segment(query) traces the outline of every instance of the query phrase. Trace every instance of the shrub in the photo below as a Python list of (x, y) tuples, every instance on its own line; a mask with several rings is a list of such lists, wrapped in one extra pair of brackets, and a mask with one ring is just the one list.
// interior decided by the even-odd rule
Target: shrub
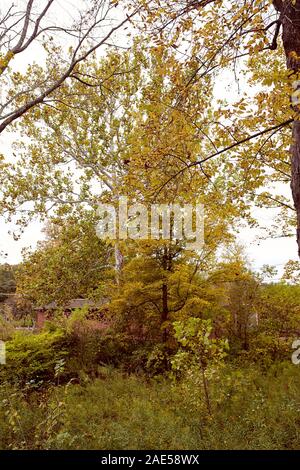
[(44, 331), (37, 334), (20, 332), (16, 332), (12, 338), (6, 344), (6, 365), (1, 366), (0, 371), (0, 378), (1, 382), (7, 382), (11, 384), (18, 384), (19, 386), (31, 388), (38, 388), (49, 383), (54, 383), (61, 373), (64, 361), (68, 355), (66, 339), (65, 334), (61, 331), (58, 330), (54, 331)]

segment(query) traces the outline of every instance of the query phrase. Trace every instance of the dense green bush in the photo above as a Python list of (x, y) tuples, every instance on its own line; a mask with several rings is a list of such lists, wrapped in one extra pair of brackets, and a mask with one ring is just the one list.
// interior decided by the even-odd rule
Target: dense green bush
[(64, 333), (68, 348), (68, 360), (66, 364), (65, 371), (69, 376), (74, 377), (83, 372), (92, 376), (96, 374), (99, 365), (105, 365), (118, 367), (122, 367), (127, 370), (131, 369), (132, 357), (133, 353), (139, 346), (136, 342), (131, 340), (126, 333), (119, 332), (111, 328), (99, 329), (99, 325), (88, 317), (88, 308), (75, 309), (69, 318), (60, 317), (46, 323), (46, 329), (50, 331), (56, 331), (58, 327)]
[(54, 331), (44, 331), (38, 334), (27, 333), (23, 332), (16, 332), (10, 340), (6, 342), (6, 365), (2, 365), (0, 369), (0, 378), (1, 382), (6, 382), (28, 388), (38, 388), (49, 383), (54, 383), (59, 377), (63, 370), (65, 361), (68, 355), (68, 344), (64, 332), (59, 330)]
[[(170, 356), (175, 352), (166, 344), (157, 344), (152, 342), (140, 341), (115, 328), (97, 329), (92, 321), (88, 320), (86, 309), (77, 309), (63, 325), (69, 344), (69, 356), (67, 367), (71, 375), (76, 376), (79, 370), (95, 377), (99, 365), (105, 365), (117, 367), (129, 373), (145, 373), (150, 376), (163, 374), (170, 369)], [(51, 326), (56, 329), (55, 323)]]
[(69, 319), (58, 322), (49, 322), (43, 331), (37, 333), (20, 331), (13, 333), (6, 343), (6, 365), (0, 368), (0, 381), (24, 387), (29, 391), (35, 389), (44, 388), (50, 384), (65, 383), (72, 379), (79, 379), (83, 376), (97, 377), (99, 366), (105, 365), (114, 367), (118, 367), (127, 372), (140, 372), (152, 375), (163, 373), (167, 368), (167, 353), (163, 346), (157, 349), (152, 345), (142, 345), (137, 342), (129, 340), (126, 334), (116, 332), (109, 330), (104, 331), (94, 328), (93, 323), (86, 319), (84, 311), (76, 311)]

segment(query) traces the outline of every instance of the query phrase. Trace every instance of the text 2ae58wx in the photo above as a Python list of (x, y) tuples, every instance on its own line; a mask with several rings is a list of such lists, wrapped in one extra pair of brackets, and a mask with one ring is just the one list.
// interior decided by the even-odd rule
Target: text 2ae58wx
[(199, 455), (195, 455), (193, 454), (189, 455), (171, 454), (163, 454), (159, 455), (153, 454), (155, 455), (146, 455), (146, 459), (145, 464), (154, 465), (152, 464), (170, 465), (175, 464), (192, 465), (194, 464), (199, 465), (199, 460), (198, 462)]

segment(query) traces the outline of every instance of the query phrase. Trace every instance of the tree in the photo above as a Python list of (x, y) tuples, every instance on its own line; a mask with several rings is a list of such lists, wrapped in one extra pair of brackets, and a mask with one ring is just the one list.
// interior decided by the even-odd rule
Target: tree
[(2, 264), (4, 265), (0, 265), (0, 302), (2, 302), (10, 295), (14, 293), (16, 289), (15, 276), (15, 266), (12, 266), (8, 264)]
[[(22, 217), (39, 214), (45, 218), (54, 212), (60, 217), (87, 207), (96, 210), (99, 202), (117, 203), (120, 195), (127, 196), (129, 202), (182, 204), (200, 202), (206, 206), (206, 242), (212, 252), (219, 243), (231, 238), (228, 227), (248, 209), (244, 199), (233, 200), (233, 194), (238, 194), (236, 184), (241, 176), (233, 172), (226, 181), (217, 161), (211, 164), (207, 173), (196, 168), (166, 191), (158, 191), (160, 183), (165, 175), (169, 174), (185, 160), (196, 159), (200, 148), (208, 143), (200, 140), (210, 104), (210, 97), (208, 93), (202, 96), (196, 86), (193, 91), (182, 103), (180, 112), (171, 112), (158, 104), (168, 101), (171, 105), (178, 88), (187, 75), (171, 53), (165, 54), (155, 48), (147, 54), (136, 46), (132, 51), (123, 53), (110, 52), (99, 64), (94, 59), (87, 63), (80, 73), (99, 79), (101, 83), (88, 89), (79, 80), (62, 88), (53, 95), (53, 105), (40, 109), (36, 108), (26, 115), (22, 123), (22, 132), (30, 139), (19, 143), (15, 161), (4, 166), (2, 173), (3, 189), (2, 205), (4, 212), (13, 213), (20, 211)], [(195, 201), (195, 194), (200, 188), (201, 192)], [(195, 122), (190, 119), (191, 111)]]
[(210, 273), (214, 268), (216, 261), (215, 252), (205, 245), (202, 251), (191, 252), (183, 243), (173, 241), (155, 240), (148, 241), (127, 241), (126, 246), (122, 246), (125, 261), (121, 276), (119, 290), (113, 285), (107, 287), (107, 295), (111, 300), (111, 314), (118, 328), (122, 331), (126, 331), (137, 341), (144, 343), (164, 343), (167, 347), (174, 348), (174, 321), (184, 321), (191, 317), (211, 320), (215, 331), (221, 332), (228, 321), (228, 313), (223, 307), (224, 291), (210, 281)]
[(66, 301), (76, 298), (94, 297), (99, 298), (102, 294), (101, 287), (111, 268), (110, 251), (96, 235), (94, 227), (95, 222), (90, 214), (86, 214), (79, 220), (71, 216), (66, 221), (52, 220), (47, 229), (47, 240), (40, 243), (35, 252), (25, 251), (24, 256), (24, 261), (20, 264), (16, 273), (17, 292), (26, 300), (37, 306), (56, 301), (58, 305), (63, 305)]
[(4, 207), (14, 210), (16, 202), (25, 212), (30, 201), (29, 211), (47, 216), (53, 209), (61, 219), (69, 213), (76, 214), (83, 207), (97, 208), (98, 201), (116, 203), (120, 195), (127, 196), (129, 204), (138, 201), (149, 207), (151, 203), (180, 204), (200, 202), (205, 205), (206, 229), (205, 247), (197, 253), (184, 252), (184, 246), (171, 238), (169, 242), (131, 243), (130, 253), (126, 259), (128, 242), (119, 244), (125, 257), (124, 272), (120, 277), (119, 291), (113, 287), (115, 303), (111, 309), (122, 310), (120, 303), (125, 306), (124, 317), (128, 318), (134, 312), (140, 325), (147, 310), (154, 320), (156, 334), (162, 327), (162, 336), (166, 339), (174, 313), (190, 309), (197, 310), (196, 285), (192, 288), (193, 280), (199, 269), (204, 270), (214, 257), (215, 250), (221, 244), (226, 244), (232, 237), (230, 230), (241, 212), (247, 213), (247, 204), (243, 198), (234, 200), (234, 195), (238, 196), (237, 182), (242, 177), (233, 171), (226, 179), (217, 159), (203, 172), (196, 167), (167, 189), (159, 191), (160, 184), (165, 175), (169, 175), (185, 161), (196, 160), (198, 153), (208, 145), (207, 140), (201, 140), (210, 111), (211, 87), (208, 80), (206, 93), (202, 95), (196, 85), (181, 102), (180, 109), (171, 110), (174, 98), (189, 72), (181, 69), (174, 53), (155, 48), (146, 52), (136, 46), (132, 51), (123, 53), (110, 52), (99, 64), (93, 60), (85, 64), (81, 71), (87, 77), (107, 77), (87, 92), (85, 85), (78, 81), (62, 88), (54, 95), (55, 105), (42, 110), (36, 109), (28, 113), (22, 124), (23, 133), (32, 140), (22, 143), (17, 162), (8, 166), (3, 173)]
[[(152, 26), (153, 40), (162, 47), (175, 49), (184, 68), (188, 62), (194, 61), (195, 66), (178, 95), (178, 103), (182, 94), (187, 93), (196, 81), (199, 85), (209, 76), (214, 76), (217, 81), (221, 71), (231, 69), (236, 77), (241, 70), (249, 68), (247, 84), (253, 84), (253, 66), (260, 69), (260, 64), (265, 64), (259, 87), (267, 85), (263, 92), (258, 92), (255, 106), (258, 111), (252, 119), (249, 115), (253, 108), (253, 98), (251, 110), (245, 97), (224, 113), (217, 113), (218, 127), (212, 126), (214, 131), (209, 134), (216, 148), (173, 174), (172, 178), (176, 178), (195, 165), (205, 167), (208, 162), (220, 155), (225, 154), (227, 162), (232, 154), (239, 155), (244, 153), (247, 146), (248, 165), (244, 164), (248, 170), (255, 164), (257, 177), (263, 175), (265, 166), (278, 167), (278, 163), (272, 147), (278, 149), (281, 140), (285, 140), (285, 151), (287, 152), (287, 142), (285, 128), (293, 128), (293, 135), (291, 175), (288, 161), (278, 170), (291, 181), (292, 191), (298, 227), (297, 238), (300, 251), (299, 219), (300, 209), (300, 177), (298, 123), (297, 91), (293, 98), (294, 106), (290, 107), (290, 98), (293, 82), (298, 79), (299, 58), (300, 53), (299, 0), (278, 0), (270, 1), (251, 0), (240, 3), (211, 0), (180, 2), (158, 1), (154, 0), (150, 2), (132, 1), (132, 5), (141, 4), (144, 10), (144, 22), (147, 31)], [(277, 76), (278, 68), (274, 69), (270, 65), (275, 61), (283, 63), (283, 50), (279, 41), (281, 29), (283, 45), (287, 64), (287, 71)], [(265, 193), (261, 198), (293, 210), (285, 200)], [(228, 136), (224, 143), (220, 147), (219, 128), (225, 125)], [(272, 76), (268, 84), (264, 79), (270, 70)], [(239, 122), (239, 126), (227, 126), (229, 119), (232, 123)], [(243, 125), (240, 126), (240, 117), (244, 113)], [(276, 100), (280, 88), (281, 98)], [(269, 152), (272, 158), (264, 159)], [(288, 138), (291, 144), (291, 133)], [(169, 184), (170, 178), (164, 184)], [(272, 88), (276, 82), (276, 89)]]
[(228, 308), (232, 316), (232, 336), (239, 340), (243, 349), (248, 351), (249, 347), (249, 335), (253, 329), (257, 327), (259, 323), (258, 310), (257, 306), (259, 297), (259, 282), (249, 273), (244, 273), (244, 275), (230, 284), (229, 291), (229, 301)]
[[(274, 6), (279, 13), (279, 16), (277, 25), (282, 27), (282, 40), (286, 58), (287, 67), (291, 74), (295, 79), (299, 79), (300, 65), (300, 0), (290, 0), (286, 1), (280, 0), (273, 0)], [(296, 104), (295, 108), (297, 115), (293, 125), (293, 142), (291, 146), (291, 186), (294, 203), (297, 214), (297, 233), (298, 253), (300, 257), (300, 132), (299, 109)], [(299, 85), (299, 81), (297, 81), (295, 87), (297, 91)]]
[[(210, 174), (212, 159), (230, 178), (233, 167), (238, 166), (240, 174), (237, 182), (230, 182), (232, 199), (243, 193), (244, 198), (262, 205), (281, 207), (290, 215), (283, 220), (295, 222), (294, 209), (282, 195), (274, 195), (274, 191), (258, 191), (260, 187), (272, 181), (287, 181), (290, 177), (290, 166), (284, 157), (290, 137), (287, 131), (297, 117), (297, 105), (290, 109), (289, 98), (291, 87), (297, 76), (283, 71), (283, 55), (273, 53), (277, 49), (280, 53), (279, 34), (282, 26), (284, 47), (288, 58), (288, 69), (295, 71), (297, 51), (291, 50), (291, 31), (286, 20), (287, 14), (297, 23), (296, 8), (292, 0), (286, 2), (274, 1), (275, 9), (268, 1), (248, 0), (242, 4), (217, 0), (205, 0), (197, 2), (173, 2), (153, 0), (149, 2), (127, 1), (120, 4), (125, 8), (131, 8), (131, 15), (138, 14), (147, 35), (149, 47), (154, 47), (159, 55), (166, 58), (161, 49), (167, 50), (172, 60), (177, 62), (181, 77), (173, 89), (172, 100), (161, 101), (159, 108), (165, 107), (165, 111), (173, 110), (171, 120), (176, 111), (198, 126), (198, 133), (208, 142), (198, 150), (198, 158), (189, 158), (188, 149), (185, 149), (185, 158), (178, 154), (166, 156), (174, 159), (173, 172), (167, 173), (158, 190), (170, 185), (172, 181), (197, 168), (217, 186)], [(226, 107), (225, 103), (219, 102), (217, 107), (206, 116), (206, 121), (194, 119), (199, 111), (193, 100), (195, 112), (188, 116), (186, 105), (189, 95), (194, 96), (195, 88), (205, 90), (206, 98), (211, 98), (213, 80), (220, 81), (220, 73), (231, 68), (236, 74), (245, 67), (247, 58), (248, 84), (267, 88), (257, 93), (254, 99), (245, 97), (237, 101), (233, 107)], [(81, 75), (80, 66), (94, 49), (90, 48), (87, 56), (77, 63), (68, 76), (89, 89), (99, 84), (99, 77)], [(42, 68), (33, 66), (24, 77), (13, 76), (13, 85), (16, 90), (16, 96), (22, 100), (23, 90), (19, 83), (27, 82), (34, 90), (36, 85), (32, 80), (33, 72), (46, 78)], [(63, 80), (42, 102), (42, 107), (56, 107), (61, 96), (52, 96), (69, 81)], [(292, 167), (293, 193), (296, 211), (298, 202), (297, 159), (295, 155)], [(59, 57), (61, 49), (57, 46), (49, 49), (50, 65), (55, 61), (57, 75), (57, 64), (63, 64)], [(33, 12), (28, 1), (28, 10), (23, 19)], [(258, 111), (251, 117), (253, 104)], [(152, 27), (153, 34), (149, 42), (149, 31)], [(96, 49), (108, 41), (95, 44)], [(35, 104), (40, 112), (41, 101)], [(102, 21), (93, 23), (96, 28)], [(112, 1), (107, 8), (114, 8)], [(159, 72), (164, 73), (163, 63)], [(123, 21), (130, 22), (131, 16)], [(201, 104), (207, 106), (207, 99)], [(149, 166), (148, 160), (142, 164)]]
[[(136, 10), (129, 15), (123, 14), (119, 21), (115, 19), (118, 14), (115, 9), (117, 1), (93, 0), (83, 0), (79, 9), (74, 7), (70, 20), (61, 22), (58, 18), (53, 22), (50, 14), (55, 5), (57, 18), (62, 15), (66, 19), (65, 11), (61, 14), (59, 10), (59, 3), (55, 0), (45, 0), (39, 4), (36, 0), (27, 0), (17, 4), (13, 2), (7, 1), (4, 9), (0, 13), (0, 83), (2, 95), (0, 111), (0, 133), (35, 106), (45, 105), (53, 92), (63, 86), (67, 80), (80, 80), (85, 83), (79, 72), (78, 67), (92, 54), (102, 48), (107, 48), (114, 39), (114, 33), (121, 30), (125, 24), (129, 23), (136, 14)], [(26, 75), (14, 70), (12, 63), (14, 58), (30, 50), (30, 46), (37, 44), (40, 39), (46, 55), (46, 68), (34, 64), (30, 65)]]
[(261, 281), (257, 274), (253, 273), (249, 262), (245, 253), (244, 247), (237, 244), (229, 246), (222, 259), (210, 273), (208, 281), (216, 286), (218, 286), (222, 294), (222, 304), (229, 314), (229, 319), (224, 326), (222, 334), (229, 338), (232, 347), (235, 344), (245, 350), (249, 350), (250, 340), (250, 335), (257, 330), (260, 321), (259, 314), (259, 308), (261, 285)]
[(282, 279), (289, 282), (290, 283), (295, 284), (299, 284), (300, 278), (300, 262), (298, 261), (289, 260), (284, 267), (284, 272), (282, 276)]
[[(218, 339), (212, 338), (213, 327), (211, 321), (192, 317), (183, 322), (178, 321), (174, 323), (175, 332), (175, 336), (181, 347), (175, 356), (172, 361), (172, 368), (180, 372), (200, 369), (200, 370), (206, 405), (209, 414), (212, 414), (211, 402), (209, 392), (208, 380), (206, 375), (207, 369), (213, 365), (220, 365), (226, 355), (226, 351), (228, 348), (228, 343), (226, 339)], [(197, 383), (196, 377), (194, 377), (195, 382)]]
[(299, 330), (300, 308), (300, 290), (299, 285), (294, 286), (283, 283), (279, 283), (277, 284), (270, 284), (265, 286), (261, 289), (261, 293), (259, 301), (260, 322), (261, 322), (260, 328), (267, 334), (276, 338), (285, 337), (297, 337)]

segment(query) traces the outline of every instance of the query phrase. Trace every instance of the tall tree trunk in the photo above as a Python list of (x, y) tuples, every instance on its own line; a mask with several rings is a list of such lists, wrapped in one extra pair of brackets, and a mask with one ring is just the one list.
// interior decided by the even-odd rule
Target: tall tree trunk
[[(274, 7), (280, 14), (280, 20), (282, 27), (282, 37), (286, 58), (287, 67), (291, 72), (295, 74), (295, 80), (299, 78), (300, 66), (300, 0), (273, 0)], [(300, 257), (300, 122), (298, 119), (294, 121), (293, 130), (293, 142), (291, 146), (291, 186), (294, 203), (297, 215), (297, 233), (298, 253)]]
[(298, 254), (300, 258), (300, 121), (298, 120), (294, 122), (293, 129), (293, 143), (291, 147), (291, 164), (292, 162), (291, 171), (291, 186), (295, 208), (297, 213), (297, 232)]
[[(161, 322), (162, 324), (168, 320), (169, 313), (168, 304), (168, 288), (167, 284), (164, 283), (162, 286), (162, 307)], [(167, 330), (164, 326), (163, 331), (163, 342), (166, 342), (167, 338)]]
[(202, 360), (200, 358), (200, 365), (202, 376), (202, 380), (204, 391), (206, 404), (208, 412), (211, 416), (212, 413), (210, 399), (207, 379), (205, 371), (205, 367)]
[[(168, 296), (168, 286), (167, 282), (163, 282), (162, 289), (162, 303), (161, 320), (161, 324), (165, 323), (168, 319), (169, 315)], [(164, 271), (169, 271), (171, 270), (170, 261), (170, 254), (167, 246), (164, 246), (164, 250), (162, 266), (163, 266)], [(167, 330), (164, 326), (162, 334), (162, 338), (163, 342), (166, 342), (168, 334)]]

